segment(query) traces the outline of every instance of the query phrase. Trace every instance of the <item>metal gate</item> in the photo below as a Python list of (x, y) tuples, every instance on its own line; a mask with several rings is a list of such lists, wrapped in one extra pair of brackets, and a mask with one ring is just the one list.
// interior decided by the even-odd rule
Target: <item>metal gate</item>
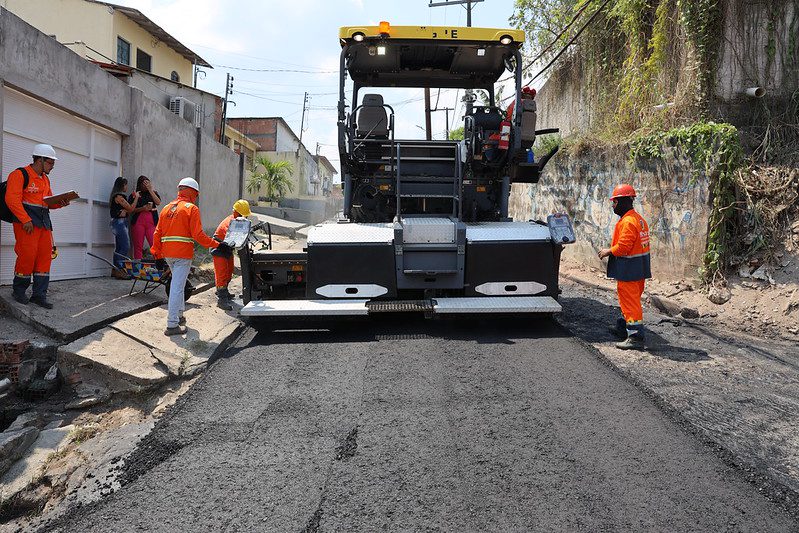
[[(65, 208), (51, 211), (55, 241), (60, 253), (51, 268), (51, 279), (59, 280), (106, 275), (110, 269), (85, 254), (89, 252), (111, 259), (115, 242), (109, 226), (108, 198), (114, 181), (121, 171), (121, 139), (119, 135), (16, 91), (6, 88), (3, 91), (3, 128), (2, 181), (16, 168), (30, 164), (32, 147), (38, 143), (49, 143), (57, 150), (58, 159), (49, 179), (55, 195), (73, 189), (82, 197)], [(13, 230), (10, 224), (3, 222), (0, 226), (0, 283), (7, 284), (12, 281), (15, 259)]]

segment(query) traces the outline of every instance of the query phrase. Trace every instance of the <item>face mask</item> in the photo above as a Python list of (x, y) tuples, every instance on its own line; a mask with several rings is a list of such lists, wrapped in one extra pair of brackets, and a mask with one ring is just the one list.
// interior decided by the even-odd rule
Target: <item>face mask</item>
[(617, 199), (616, 204), (613, 209), (614, 213), (619, 216), (623, 216), (627, 212), (632, 209), (632, 203), (633, 201), (631, 197), (621, 197)]

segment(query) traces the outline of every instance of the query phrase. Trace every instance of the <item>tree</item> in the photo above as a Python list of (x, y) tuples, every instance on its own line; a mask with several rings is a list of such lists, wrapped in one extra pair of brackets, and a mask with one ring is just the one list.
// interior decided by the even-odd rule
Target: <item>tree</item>
[(464, 138), (464, 128), (462, 125), (461, 127), (454, 129), (449, 132), (449, 140), (463, 140)]
[(285, 160), (273, 161), (264, 156), (259, 156), (254, 163), (252, 174), (248, 180), (246, 188), (248, 193), (252, 194), (259, 191), (263, 188), (268, 201), (277, 201), (293, 190), (293, 185), (290, 178), (294, 171), (292, 163)]

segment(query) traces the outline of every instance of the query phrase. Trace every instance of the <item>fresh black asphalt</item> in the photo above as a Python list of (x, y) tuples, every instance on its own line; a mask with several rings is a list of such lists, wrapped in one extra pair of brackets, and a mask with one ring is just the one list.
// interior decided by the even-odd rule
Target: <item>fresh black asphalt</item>
[(49, 528), (61, 531), (458, 531), (797, 531), (799, 526), (737, 471), (661, 411), (646, 395), (599, 360), (597, 354), (550, 320), (463, 320), (445, 322), (388, 317), (327, 330), (249, 331), (163, 418), (126, 465), (121, 491)]

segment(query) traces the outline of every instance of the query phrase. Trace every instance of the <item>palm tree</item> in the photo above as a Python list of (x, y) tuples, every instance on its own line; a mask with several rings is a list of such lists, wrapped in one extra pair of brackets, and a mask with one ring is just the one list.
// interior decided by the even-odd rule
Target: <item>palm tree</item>
[[(264, 156), (260, 156), (255, 160), (252, 174), (248, 180), (247, 187), (247, 192), (251, 194), (264, 188), (266, 195), (267, 201), (276, 201), (293, 190), (293, 185), (290, 178), (294, 170), (291, 162), (285, 160), (273, 161)], [(258, 169), (263, 169), (260, 173)]]

